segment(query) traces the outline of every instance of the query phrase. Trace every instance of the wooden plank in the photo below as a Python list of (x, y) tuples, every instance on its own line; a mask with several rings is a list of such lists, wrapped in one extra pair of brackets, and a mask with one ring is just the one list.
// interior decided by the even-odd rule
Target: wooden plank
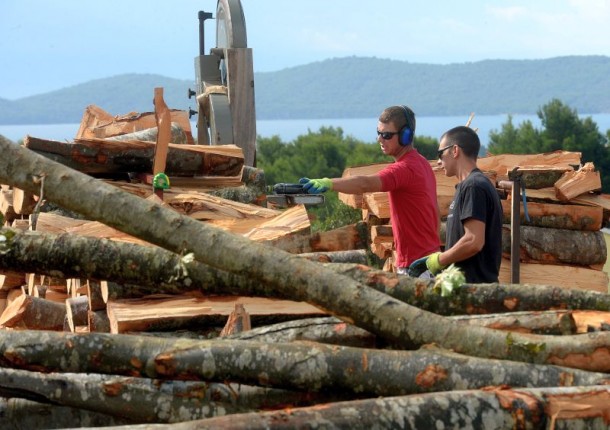
[(168, 149), (169, 144), (171, 140), (171, 116), (168, 108), (163, 98), (163, 87), (158, 87), (154, 89), (154, 97), (153, 101), (155, 109), (155, 118), (158, 131), (157, 136), (154, 154), (153, 171), (152, 170), (153, 175), (165, 172)]
[(199, 297), (185, 296), (165, 296), (113, 301), (108, 301), (107, 310), (110, 323), (111, 333), (122, 333), (132, 331), (145, 331), (194, 326), (202, 327), (209, 323), (215, 324), (219, 321), (225, 321), (238, 304), (243, 305), (253, 319), (264, 316), (275, 317), (282, 316), (321, 316), (326, 314), (317, 308), (304, 302), (298, 302), (254, 297), (232, 296)]
[[(574, 266), (525, 263), (520, 263), (520, 284), (552, 285), (564, 288), (570, 288), (595, 291), (603, 293), (608, 293), (608, 274), (603, 271)], [(510, 260), (502, 258), (499, 277), (499, 283), (510, 283)]]

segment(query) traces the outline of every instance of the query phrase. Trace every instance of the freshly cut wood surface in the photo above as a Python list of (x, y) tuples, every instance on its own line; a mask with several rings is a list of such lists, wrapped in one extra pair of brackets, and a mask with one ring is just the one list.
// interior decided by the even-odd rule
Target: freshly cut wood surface
[[(132, 112), (122, 115), (112, 115), (96, 105), (89, 105), (85, 109), (79, 128), (75, 137), (78, 138), (102, 138), (121, 135), (152, 128), (156, 126), (156, 122), (154, 112), (146, 112), (142, 113)], [(171, 122), (176, 123), (184, 130), (187, 139), (187, 143), (194, 144), (188, 112), (181, 110), (171, 109), (170, 114)]]
[(601, 191), (601, 180), (600, 173), (595, 171), (593, 163), (585, 163), (585, 165), (577, 171), (566, 172), (554, 185), (557, 197), (560, 201), (568, 201), (582, 194), (594, 191)]
[[(608, 293), (609, 278), (607, 273), (603, 271), (590, 269), (576, 266), (527, 263), (520, 263), (520, 284), (552, 285), (561, 287), (595, 291), (603, 293)], [(510, 283), (511, 273), (510, 260), (502, 258), (499, 276), (499, 283)]]
[(362, 195), (364, 203), (369, 210), (379, 218), (390, 218), (389, 197), (387, 192), (376, 192), (374, 193), (366, 193)]
[(325, 315), (321, 310), (304, 302), (299, 302), (253, 297), (231, 296), (203, 297), (183, 296), (168, 296), (155, 298), (129, 299), (117, 301), (108, 300), (107, 309), (112, 334), (130, 331), (145, 331), (152, 328), (157, 329), (165, 321), (174, 324), (181, 319), (185, 321), (196, 318), (199, 324), (206, 319), (201, 317), (209, 316), (210, 320), (217, 316), (228, 317), (234, 310), (236, 305), (242, 305), (251, 317), (266, 315)]
[(519, 166), (520, 167), (543, 165), (551, 165), (568, 169), (581, 164), (581, 153), (577, 152), (563, 151), (559, 150), (554, 152), (535, 154), (504, 154), (487, 156), (478, 158), (477, 164), (480, 169), (486, 171), (495, 171), (498, 175), (498, 180), (504, 180), (508, 179), (508, 172)]

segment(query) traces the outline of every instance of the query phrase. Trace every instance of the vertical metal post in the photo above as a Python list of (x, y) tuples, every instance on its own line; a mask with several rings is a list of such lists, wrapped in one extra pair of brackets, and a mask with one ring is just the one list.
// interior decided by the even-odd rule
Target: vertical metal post
[(198, 12), (199, 26), (199, 55), (205, 55), (204, 36), (204, 23), (206, 19), (208, 19), (213, 18), (213, 17), (212, 13), (201, 11)]
[(518, 284), (520, 281), (520, 267), (519, 263), (520, 251), (520, 218), (521, 178), (517, 177), (512, 180), (511, 199), (512, 197), (511, 208), (511, 283)]

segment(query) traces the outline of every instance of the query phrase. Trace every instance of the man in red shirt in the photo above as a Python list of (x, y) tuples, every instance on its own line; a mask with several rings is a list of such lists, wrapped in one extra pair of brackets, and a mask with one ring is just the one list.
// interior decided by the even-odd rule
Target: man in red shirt
[(331, 190), (348, 194), (360, 194), (372, 192), (389, 192), (390, 215), (397, 258), (395, 264), (398, 273), (405, 275), (410, 264), (415, 260), (440, 250), (439, 228), (440, 222), (436, 190), (436, 180), (430, 164), (413, 146), (413, 142), (416, 123), (413, 111), (405, 105), (387, 107), (379, 117), (377, 128), (377, 139), (384, 154), (391, 156), (396, 161), (375, 174), (356, 176), (345, 178), (327, 178), (317, 179), (301, 178), (300, 182), (309, 193), (316, 194)]

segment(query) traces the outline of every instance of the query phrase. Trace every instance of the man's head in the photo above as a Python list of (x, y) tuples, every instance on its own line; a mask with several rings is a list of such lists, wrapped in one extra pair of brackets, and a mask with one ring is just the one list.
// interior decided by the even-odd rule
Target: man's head
[(379, 118), (379, 122), (388, 125), (394, 126), (396, 132), (398, 132), (398, 142), (402, 145), (407, 145), (412, 144), (416, 126), (416, 121), (414, 112), (408, 107), (404, 105), (398, 105), (386, 108), (381, 114)]
[(438, 158), (438, 164), (444, 168), (445, 172), (448, 176), (454, 176), (464, 167), (471, 167), (475, 165), (480, 148), (480, 140), (476, 132), (472, 129), (466, 126), (458, 126), (449, 130), (442, 135), (439, 143)]

